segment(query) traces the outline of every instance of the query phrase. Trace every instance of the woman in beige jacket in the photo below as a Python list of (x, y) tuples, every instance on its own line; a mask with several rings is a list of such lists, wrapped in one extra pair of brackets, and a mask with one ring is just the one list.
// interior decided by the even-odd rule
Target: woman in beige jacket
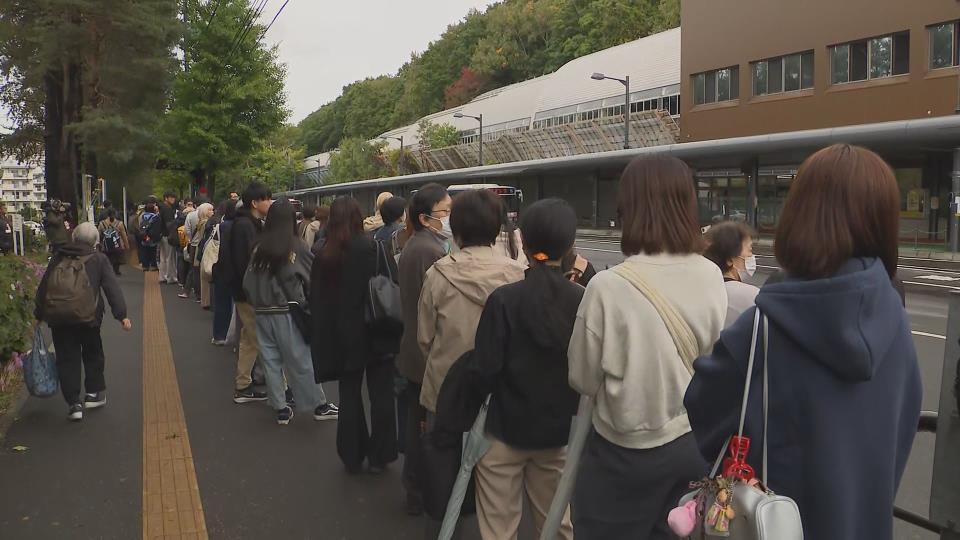
[[(473, 349), (477, 326), (488, 296), (500, 286), (523, 280), (525, 268), (516, 261), (497, 254), (493, 247), (501, 228), (500, 205), (496, 195), (486, 190), (478, 190), (460, 194), (453, 200), (450, 223), (454, 238), (461, 250), (439, 260), (426, 273), (419, 304), (417, 340), (427, 362), (419, 401), (427, 411), (426, 432), (432, 432), (438, 394), (447, 372), (455, 361), (466, 352)], [(432, 465), (424, 462), (425, 468)]]

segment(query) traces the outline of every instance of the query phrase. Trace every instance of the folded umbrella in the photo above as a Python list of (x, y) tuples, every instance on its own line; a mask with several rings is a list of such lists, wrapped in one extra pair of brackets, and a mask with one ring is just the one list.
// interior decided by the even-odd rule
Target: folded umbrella
[(554, 540), (557, 536), (562, 520), (570, 501), (575, 483), (579, 462), (592, 422), (592, 414), (594, 406), (593, 399), (587, 396), (581, 396), (577, 415), (574, 419), (568, 442), (566, 462), (540, 536), (540, 540)]
[(489, 395), (482, 406), (470, 431), (464, 434), (464, 444), (460, 469), (453, 487), (439, 534), (437, 540), (450, 540), (454, 534), (464, 500), (469, 484), (475, 466), (491, 447), (491, 443), (485, 435), (485, 427)]

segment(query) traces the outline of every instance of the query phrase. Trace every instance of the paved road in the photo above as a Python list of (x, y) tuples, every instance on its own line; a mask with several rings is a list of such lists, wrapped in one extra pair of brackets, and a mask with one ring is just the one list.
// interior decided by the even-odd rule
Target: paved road
[[(265, 404), (235, 405), (230, 399), (235, 358), (230, 351), (209, 345), (210, 316), (194, 303), (176, 298), (174, 287), (162, 287), (163, 305), (207, 528), (210, 538), (321, 538), (326, 539), (423, 538), (422, 521), (403, 515), (398, 461), (384, 476), (347, 476), (335, 454), (335, 422), (317, 423), (308, 415), (297, 416), (286, 429), (275, 425), (272, 411)], [(61, 398), (29, 400), (0, 448), (0, 539), (108, 538), (127, 539), (141, 537), (143, 502), (142, 343), (143, 274), (128, 271), (122, 282), (137, 330), (124, 334), (115, 323), (104, 326), (110, 406), (90, 413), (82, 424), (67, 424)], [(900, 505), (921, 513), (927, 513), (934, 438), (923, 435), (917, 440), (899, 496)], [(936, 409), (944, 340), (915, 334), (925, 389), (924, 408)], [(935, 336), (944, 333), (946, 309), (942, 296), (912, 293), (907, 298), (914, 330)], [(585, 254), (601, 269), (620, 260), (615, 244), (581, 244)], [(897, 524), (897, 539), (933, 539), (910, 526)], [(328, 396), (336, 400), (336, 385), (327, 385)], [(11, 452), (14, 445), (28, 446), (27, 452)], [(521, 538), (531, 538), (527, 525)], [(757, 275), (760, 283), (768, 274)]]

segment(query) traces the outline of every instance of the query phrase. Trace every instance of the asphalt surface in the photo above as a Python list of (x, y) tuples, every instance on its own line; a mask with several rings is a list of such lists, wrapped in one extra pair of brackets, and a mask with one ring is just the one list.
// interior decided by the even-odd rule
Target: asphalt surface
[[(66, 420), (67, 407), (60, 394), (46, 399), (29, 398), (7, 434), (0, 449), (0, 536), (3, 540), (90, 539), (132, 539), (141, 537), (142, 449), (142, 334), (141, 329), (143, 297), (142, 273), (126, 269), (121, 279), (130, 317), (136, 325), (131, 332), (124, 332), (117, 322), (107, 316), (102, 331), (106, 359), (105, 372), (108, 400), (107, 407), (86, 412), (84, 422), (72, 423)], [(25, 452), (12, 451), (13, 446), (26, 446)]]
[[(424, 538), (424, 521), (402, 513), (403, 493), (400, 481), (401, 460), (393, 464), (383, 476), (347, 475), (335, 451), (336, 422), (315, 422), (309, 414), (297, 414), (289, 426), (276, 426), (273, 411), (264, 403), (237, 405), (231, 401), (235, 357), (231, 350), (210, 345), (211, 316), (192, 301), (177, 299), (175, 286), (162, 287), (167, 322), (209, 536), (213, 538), (321, 538), (325, 539)], [(141, 537), (142, 387), (141, 361), (142, 355), (142, 274), (127, 269), (122, 281), (135, 330), (124, 334), (113, 320), (104, 324), (109, 406), (89, 413), (82, 424), (67, 423), (62, 398), (29, 399), (0, 448), (0, 539), (92, 538), (127, 539)], [(907, 300), (924, 386), (923, 409), (936, 410), (938, 405), (947, 311), (944, 292), (931, 287), (929, 293), (910, 290)], [(925, 515), (928, 510), (934, 446), (933, 435), (918, 435), (898, 497), (898, 505)], [(600, 270), (623, 259), (614, 243), (578, 242), (581, 252)], [(897, 521), (895, 538), (933, 540), (937, 536)], [(763, 261), (754, 282), (763, 283), (774, 265)], [(329, 399), (337, 401), (336, 383), (324, 385)], [(468, 521), (465, 538), (478, 538), (474, 524)], [(526, 519), (520, 538), (532, 538)], [(18, 444), (29, 448), (23, 452), (11, 451)]]

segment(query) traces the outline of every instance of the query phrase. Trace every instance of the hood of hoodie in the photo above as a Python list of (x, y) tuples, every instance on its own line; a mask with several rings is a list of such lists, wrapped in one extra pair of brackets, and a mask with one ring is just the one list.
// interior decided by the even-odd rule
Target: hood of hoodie
[(59, 254), (64, 257), (78, 257), (88, 255), (95, 253), (95, 248), (86, 244), (71, 242), (64, 245), (59, 248)]
[(502, 285), (519, 281), (524, 278), (524, 267), (515, 261), (495, 254), (493, 247), (470, 247), (456, 253), (452, 253), (436, 262), (434, 267), (450, 284), (471, 301), (482, 307), (491, 293)]
[(830, 278), (806, 281), (789, 279), (762, 288), (756, 299), (756, 304), (780, 330), (793, 340), (797, 346), (806, 350), (820, 363), (836, 374), (838, 378), (849, 381), (865, 381), (871, 379), (882, 363), (905, 321), (902, 302), (880, 260), (856, 258), (847, 262), (836, 275)]

